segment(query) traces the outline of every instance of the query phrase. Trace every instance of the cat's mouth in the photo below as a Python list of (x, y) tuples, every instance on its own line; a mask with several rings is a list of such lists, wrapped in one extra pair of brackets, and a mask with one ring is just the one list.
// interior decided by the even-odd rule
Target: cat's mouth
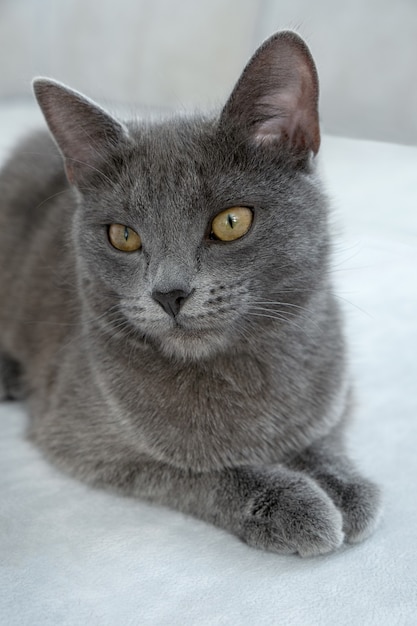
[(182, 360), (188, 360), (195, 361), (211, 357), (225, 350), (228, 346), (228, 342), (218, 335), (209, 331), (177, 331), (166, 337), (165, 340), (160, 342), (159, 346), (162, 353), (170, 358), (178, 358)]
[(166, 356), (180, 358), (183, 360), (194, 360), (209, 357), (224, 350), (229, 346), (230, 342), (227, 338), (227, 334), (223, 332), (217, 327), (199, 324), (195, 321), (184, 319), (175, 319), (170, 329), (156, 337), (159, 348)]
[(212, 326), (209, 327), (201, 324), (196, 324), (195, 322), (184, 320), (174, 320), (173, 327), (166, 333), (174, 337), (183, 341), (204, 340), (208, 340), (215, 335), (219, 335), (219, 329)]
[(194, 360), (209, 356), (227, 349), (236, 334), (233, 323), (236, 319), (236, 314), (230, 311), (205, 312), (188, 312), (180, 311), (178, 315), (173, 316), (157, 311), (155, 316), (152, 311), (147, 312), (136, 305), (128, 304), (125, 309), (125, 313), (136, 336), (140, 334), (143, 342), (149, 341), (162, 353), (171, 357)]

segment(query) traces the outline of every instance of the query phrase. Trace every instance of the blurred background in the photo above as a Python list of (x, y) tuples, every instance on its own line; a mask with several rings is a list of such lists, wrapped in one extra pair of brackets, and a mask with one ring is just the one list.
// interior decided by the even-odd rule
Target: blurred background
[(127, 104), (176, 108), (213, 106), (224, 102), (248, 59), (256, 48), (266, 37), (280, 29), (294, 29), (306, 39), (317, 63), (321, 84), (321, 115), (324, 133), (417, 145), (417, 0), (217, 0), (0, 0), (0, 105), (20, 107), (31, 98), (30, 81), (34, 75), (51, 76), (64, 82), (111, 107)]

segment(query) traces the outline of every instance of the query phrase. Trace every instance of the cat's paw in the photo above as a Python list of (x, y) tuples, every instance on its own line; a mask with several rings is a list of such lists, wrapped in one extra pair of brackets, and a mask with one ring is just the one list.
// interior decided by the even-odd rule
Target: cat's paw
[(343, 515), (343, 529), (348, 543), (357, 543), (367, 538), (375, 529), (381, 517), (381, 496), (379, 488), (369, 480), (362, 478), (358, 478), (357, 480), (343, 485), (340, 496), (340, 505)]
[(281, 480), (273, 480), (248, 501), (242, 526), (241, 538), (249, 545), (271, 551), (289, 554), (296, 553), (304, 557), (319, 555), (335, 550), (343, 543), (344, 537), (342, 515), (327, 494), (310, 478), (298, 475), (293, 477), (284, 487)]

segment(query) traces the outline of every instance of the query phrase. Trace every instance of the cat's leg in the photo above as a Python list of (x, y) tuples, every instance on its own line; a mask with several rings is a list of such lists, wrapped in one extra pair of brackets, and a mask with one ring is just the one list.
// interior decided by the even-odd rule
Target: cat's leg
[(6, 356), (2, 353), (0, 353), (0, 401), (9, 400), (20, 399), (24, 396), (22, 382), (21, 369), (18, 363), (14, 360)]
[(341, 441), (342, 436), (336, 432), (317, 442), (295, 458), (290, 464), (291, 468), (305, 473), (312, 477), (331, 498), (343, 515), (343, 530), (347, 541), (352, 543), (361, 541), (371, 534), (379, 521), (381, 509), (381, 501), (380, 490), (373, 482), (362, 476), (345, 453)]
[(265, 468), (244, 467), (212, 472), (194, 473), (151, 461), (143, 461), (139, 463), (137, 459), (127, 463), (125, 458), (123, 462), (113, 464), (109, 461), (94, 464), (93, 474), (83, 476), (90, 483), (101, 486), (111, 486), (133, 495), (166, 505), (204, 520), (235, 534), (248, 544), (254, 547), (285, 554), (297, 553), (303, 556), (313, 556), (329, 552), (339, 547), (344, 540), (342, 515), (324, 490), (308, 476), (281, 466)]

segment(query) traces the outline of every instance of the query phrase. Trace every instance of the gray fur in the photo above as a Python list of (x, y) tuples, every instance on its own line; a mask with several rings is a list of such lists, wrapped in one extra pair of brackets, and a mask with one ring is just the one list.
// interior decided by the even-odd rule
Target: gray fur
[[(120, 123), (82, 96), (43, 78), (35, 83), (36, 93), (55, 141), (44, 130), (25, 139), (11, 157), (0, 176), (0, 397), (18, 396), (23, 383), (31, 415), (30, 436), (55, 464), (88, 482), (171, 506), (231, 531), (249, 544), (263, 549), (306, 556), (329, 552), (346, 541), (359, 541), (374, 529), (379, 510), (379, 489), (359, 475), (345, 454), (343, 432), (350, 413), (351, 395), (341, 318), (332, 290), (329, 269), (328, 203), (316, 174), (313, 153), (318, 151), (317, 79), (313, 62), (304, 42), (289, 32), (272, 37), (252, 58), (220, 116), (200, 116)], [(223, 209), (237, 204), (254, 208), (254, 224), (247, 235), (229, 244), (209, 239), (211, 219)], [(111, 247), (106, 228), (113, 223), (126, 224), (142, 236), (143, 250), (127, 254)], [(152, 296), (154, 290), (190, 292), (177, 317), (169, 316)]]

